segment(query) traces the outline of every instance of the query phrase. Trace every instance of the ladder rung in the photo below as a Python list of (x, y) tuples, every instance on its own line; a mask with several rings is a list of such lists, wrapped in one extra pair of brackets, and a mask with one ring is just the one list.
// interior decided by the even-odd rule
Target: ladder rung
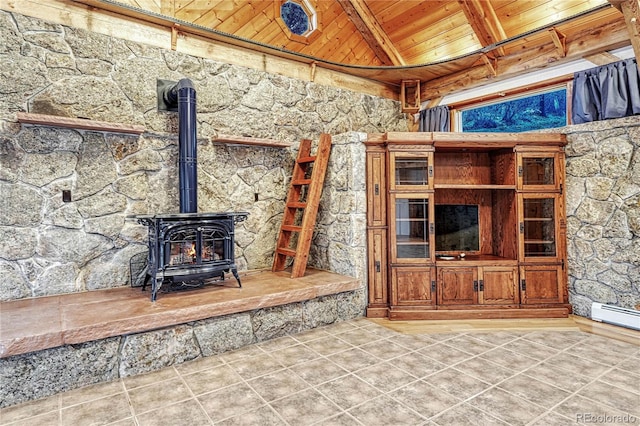
[(307, 157), (301, 157), (296, 160), (298, 164), (307, 163), (311, 163), (315, 161), (316, 160), (316, 156), (309, 156)]
[(296, 256), (296, 251), (292, 249), (281, 247), (280, 247), (276, 249), (276, 251), (278, 254), (282, 254), (287, 256), (294, 257)]
[[(311, 155), (311, 140), (302, 140), (298, 152), (298, 156), (294, 164), (290, 185), (285, 205), (284, 215), (277, 242), (273, 262), (272, 271), (283, 271), (287, 266), (287, 257), (293, 257), (291, 264), (291, 278), (297, 278), (304, 275), (307, 264), (318, 208), (332, 144), (330, 135), (322, 133), (319, 140), (316, 155)], [(294, 238), (293, 232), (297, 233)], [(306, 188), (301, 187), (308, 184)], [(296, 245), (292, 249), (291, 245)]]
[(308, 185), (310, 184), (312, 180), (310, 178), (308, 179), (301, 179), (292, 181), (292, 185)]
[(290, 202), (285, 205), (289, 208), (298, 208), (302, 209), (306, 208), (307, 203), (303, 202)]

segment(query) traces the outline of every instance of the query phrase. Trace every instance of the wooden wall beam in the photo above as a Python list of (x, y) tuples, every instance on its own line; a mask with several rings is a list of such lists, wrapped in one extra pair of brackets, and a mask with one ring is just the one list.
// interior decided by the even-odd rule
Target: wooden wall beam
[(550, 41), (544, 45), (515, 54), (497, 58), (497, 76), (493, 76), (484, 63), (466, 70), (428, 81), (421, 81), (421, 99), (430, 99), (483, 85), (489, 82), (533, 72), (537, 69), (547, 68), (551, 62), (565, 62), (582, 58), (589, 55), (629, 45), (629, 38), (625, 24), (621, 19), (596, 28), (591, 28), (575, 35), (572, 39), (566, 41), (566, 56), (562, 57), (558, 52), (556, 46)]
[(610, 0), (608, 1), (621, 11), (624, 17), (628, 32), (634, 52), (638, 67), (640, 68), (640, 0)]
[(497, 59), (493, 57), (489, 57), (488, 55), (484, 54), (481, 57), (485, 65), (494, 77), (495, 76), (497, 75)]
[(614, 55), (607, 52), (604, 52), (586, 56), (583, 58), (593, 63), (594, 65), (599, 66), (606, 65), (615, 62), (620, 61), (620, 58)]
[(401, 83), (401, 89), (400, 96), (401, 108), (402, 112), (409, 113), (414, 113), (419, 111), (421, 102), (420, 99), (420, 80), (403, 80)]
[(171, 27), (171, 49), (175, 51), (176, 49), (177, 51), (178, 28), (179, 26), (180, 25), (176, 24)]
[(548, 30), (552, 41), (556, 47), (560, 56), (565, 57), (566, 55), (566, 36), (558, 31), (555, 27)]
[[(240, 41), (231, 45), (224, 37), (188, 26), (180, 26), (177, 36), (176, 50), (182, 53), (235, 65), (261, 70), (309, 82), (312, 73), (315, 83), (391, 99), (399, 100), (400, 85), (394, 85), (352, 75), (339, 70), (329, 69), (318, 63), (314, 74), (309, 71), (313, 60), (301, 61), (299, 57), (280, 52), (280, 56), (273, 55), (268, 48), (261, 49)], [(172, 28), (175, 22), (165, 18), (129, 10), (130, 16), (122, 13), (123, 8), (114, 3), (106, 3), (96, 0), (8, 0), (0, 0), (0, 10), (3, 10), (37, 18), (45, 21), (73, 27), (113, 37), (168, 50), (172, 48)]]

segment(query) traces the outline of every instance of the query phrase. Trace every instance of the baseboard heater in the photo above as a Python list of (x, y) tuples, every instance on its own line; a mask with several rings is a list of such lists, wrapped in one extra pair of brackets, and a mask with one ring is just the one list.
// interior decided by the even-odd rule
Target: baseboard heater
[(631, 328), (636, 330), (640, 330), (640, 311), (632, 309), (625, 308), (593, 302), (592, 307), (592, 319), (596, 321), (608, 323), (625, 327)]

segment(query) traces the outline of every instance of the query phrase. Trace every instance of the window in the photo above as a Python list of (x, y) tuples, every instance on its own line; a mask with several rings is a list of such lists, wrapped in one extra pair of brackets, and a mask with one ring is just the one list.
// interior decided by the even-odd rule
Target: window
[(309, 31), (309, 17), (301, 5), (292, 1), (288, 1), (282, 5), (280, 11), (282, 19), (293, 34), (302, 35)]
[(279, 16), (278, 22), (284, 31), (291, 40), (306, 43), (308, 42), (310, 37), (316, 38), (319, 35), (317, 14), (309, 0), (281, 0), (277, 16)]
[(550, 128), (562, 127), (567, 125), (567, 90), (564, 86), (533, 93), (529, 92), (525, 95), (514, 96), (508, 99), (503, 98), (499, 101), (495, 101), (478, 106), (459, 109), (456, 115), (456, 126), (458, 131), (467, 132), (520, 132)]

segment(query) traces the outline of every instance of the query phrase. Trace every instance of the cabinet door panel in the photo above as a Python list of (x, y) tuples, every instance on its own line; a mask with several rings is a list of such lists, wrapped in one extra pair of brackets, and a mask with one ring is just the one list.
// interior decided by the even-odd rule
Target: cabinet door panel
[(392, 194), (390, 202), (391, 224), (390, 223), (391, 257), (391, 263), (413, 263), (423, 264), (428, 260), (432, 260), (433, 235), (432, 231), (433, 227), (433, 204), (431, 195), (416, 193), (418, 194)]
[(387, 284), (387, 255), (386, 230), (382, 229), (376, 229), (368, 231), (368, 255), (369, 295), (369, 304), (388, 305)]
[(389, 177), (391, 190), (406, 190), (411, 191), (426, 190), (433, 187), (433, 156), (432, 152), (390, 152), (389, 157)]
[(536, 260), (542, 263), (547, 263), (554, 259), (559, 259), (561, 255), (560, 232), (558, 220), (563, 218), (562, 211), (561, 196), (552, 194), (519, 194), (520, 242), (520, 258), (529, 261)]
[(394, 305), (432, 305), (435, 301), (434, 295), (432, 291), (432, 284), (433, 278), (432, 276), (433, 268), (429, 267), (398, 267), (392, 269), (392, 300)]
[(516, 266), (511, 267), (485, 267), (481, 268), (481, 282), (479, 296), (479, 303), (484, 304), (499, 305), (518, 304), (517, 284), (518, 278), (518, 271)]
[(561, 152), (522, 152), (518, 154), (518, 188), (523, 190), (536, 191), (555, 191), (559, 189), (562, 179), (563, 170), (562, 166), (564, 158)]
[(369, 226), (386, 226), (386, 161), (384, 152), (367, 152), (367, 217)]
[(521, 274), (520, 278), (521, 304), (536, 304), (565, 303), (563, 271), (561, 265), (532, 265), (521, 267)]
[(468, 305), (477, 303), (477, 268), (473, 267), (443, 267), (438, 269), (438, 304), (445, 305)]

